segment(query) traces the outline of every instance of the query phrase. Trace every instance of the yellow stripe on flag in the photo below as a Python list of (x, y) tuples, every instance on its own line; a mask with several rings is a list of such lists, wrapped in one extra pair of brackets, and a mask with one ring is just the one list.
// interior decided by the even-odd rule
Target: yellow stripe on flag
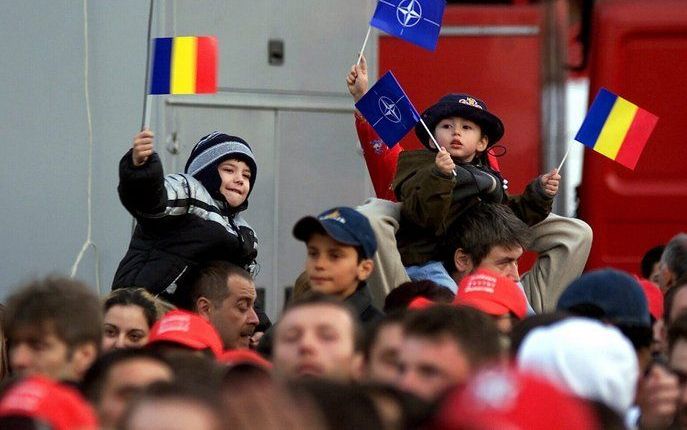
[(172, 57), (173, 61), (171, 76), (171, 94), (195, 94), (196, 75), (197, 37), (175, 37), (173, 40)]
[(636, 105), (620, 97), (618, 97), (612, 108), (600, 133), (593, 149), (598, 152), (612, 159), (615, 159), (638, 109)]

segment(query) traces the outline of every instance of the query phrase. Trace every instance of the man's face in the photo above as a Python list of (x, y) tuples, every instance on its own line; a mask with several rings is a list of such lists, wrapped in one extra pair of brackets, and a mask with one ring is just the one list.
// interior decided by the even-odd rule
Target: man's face
[(172, 380), (172, 372), (169, 367), (158, 361), (146, 358), (133, 358), (114, 365), (106, 375), (99, 401), (96, 406), (100, 418), (100, 422), (103, 429), (115, 428), (127, 407), (130, 400), (142, 389), (154, 382)]
[(230, 275), (227, 280), (227, 287), (230, 294), (220, 303), (211, 303), (208, 312), (209, 321), (217, 330), (223, 342), (225, 348), (247, 348), (250, 343), (250, 339), (259, 321), (254, 306), (256, 295), (255, 287), (252, 281), (237, 275)]
[(449, 335), (432, 338), (410, 335), (403, 340), (399, 355), (399, 376), (396, 382), (397, 387), (429, 401), (435, 400), (449, 388), (457, 384), (464, 383), (470, 375), (471, 367), (461, 347)]
[(287, 312), (277, 325), (274, 342), (273, 362), (275, 373), (284, 378), (293, 379), (308, 376), (321, 377), (334, 380), (349, 381), (355, 377), (360, 361), (360, 354), (355, 351), (354, 323), (350, 314), (343, 309), (327, 304), (302, 305)]
[(14, 374), (24, 377), (39, 374), (57, 380), (74, 380), (79, 379), (73, 361), (73, 354), (66, 343), (56, 335), (53, 328), (48, 324), (41, 326), (21, 326), (16, 332), (11, 334), (11, 343), (9, 351), (10, 366)]
[(488, 254), (484, 257), (479, 266), (474, 269), (485, 269), (493, 271), (501, 275), (509, 278), (516, 282), (520, 280), (518, 269), (518, 260), (523, 253), (522, 247), (518, 246), (508, 248), (498, 245), (493, 247)]
[(687, 377), (687, 340), (681, 339), (680, 338), (674, 346), (669, 358), (669, 364), (671, 368), (678, 375), (682, 385), (680, 386), (681, 394), (679, 401), (679, 406), (677, 416), (677, 420), (680, 429), (687, 429), (687, 390), (684, 382)]
[(365, 375), (367, 380), (377, 382), (393, 385), (398, 378), (399, 367), (398, 358), (403, 339), (402, 325), (400, 321), (384, 325), (378, 332), (373, 344), (370, 349), (368, 361), (365, 364)]

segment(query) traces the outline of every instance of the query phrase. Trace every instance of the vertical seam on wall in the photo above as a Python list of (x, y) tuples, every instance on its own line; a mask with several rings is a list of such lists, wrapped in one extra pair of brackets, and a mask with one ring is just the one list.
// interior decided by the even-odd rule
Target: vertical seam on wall
[[(280, 303), (283, 309), (283, 303), (280, 302), (284, 295), (282, 289), (278, 283), (279, 265), (278, 241), (279, 221), (279, 156), (280, 141), (278, 132), (280, 123), (279, 118), (279, 109), (274, 109), (273, 148), (273, 164), (274, 208), (273, 225), (272, 270), (271, 305), (275, 307), (272, 311), (272, 315), (276, 317), (279, 313), (277, 307)], [(280, 292), (282, 293), (280, 298)]]

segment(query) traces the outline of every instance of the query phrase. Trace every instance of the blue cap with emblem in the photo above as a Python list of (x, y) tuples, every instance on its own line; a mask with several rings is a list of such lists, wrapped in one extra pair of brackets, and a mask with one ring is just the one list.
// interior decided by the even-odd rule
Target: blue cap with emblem
[(316, 217), (312, 216), (307, 216), (299, 220), (295, 225), (293, 230), (293, 234), (296, 239), (307, 242), (313, 234), (317, 232), (326, 234), (338, 242), (345, 244), (362, 248), (364, 254), (362, 257), (367, 259), (372, 258), (376, 251), (377, 247), (377, 242), (372, 228), (367, 218), (359, 212), (352, 208), (348, 207), (338, 207), (325, 211)]

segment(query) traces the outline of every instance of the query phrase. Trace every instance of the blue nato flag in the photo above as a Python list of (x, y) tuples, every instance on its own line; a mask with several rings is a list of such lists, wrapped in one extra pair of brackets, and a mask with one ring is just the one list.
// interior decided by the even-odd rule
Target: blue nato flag
[(393, 147), (413, 128), (420, 119), (420, 115), (392, 73), (390, 70), (381, 77), (357, 103), (356, 107), (370, 124), (388, 147)]
[(445, 0), (379, 0), (370, 25), (379, 29), (389, 34), (403, 39), (431, 51), (435, 50), (437, 44), (445, 7)]

